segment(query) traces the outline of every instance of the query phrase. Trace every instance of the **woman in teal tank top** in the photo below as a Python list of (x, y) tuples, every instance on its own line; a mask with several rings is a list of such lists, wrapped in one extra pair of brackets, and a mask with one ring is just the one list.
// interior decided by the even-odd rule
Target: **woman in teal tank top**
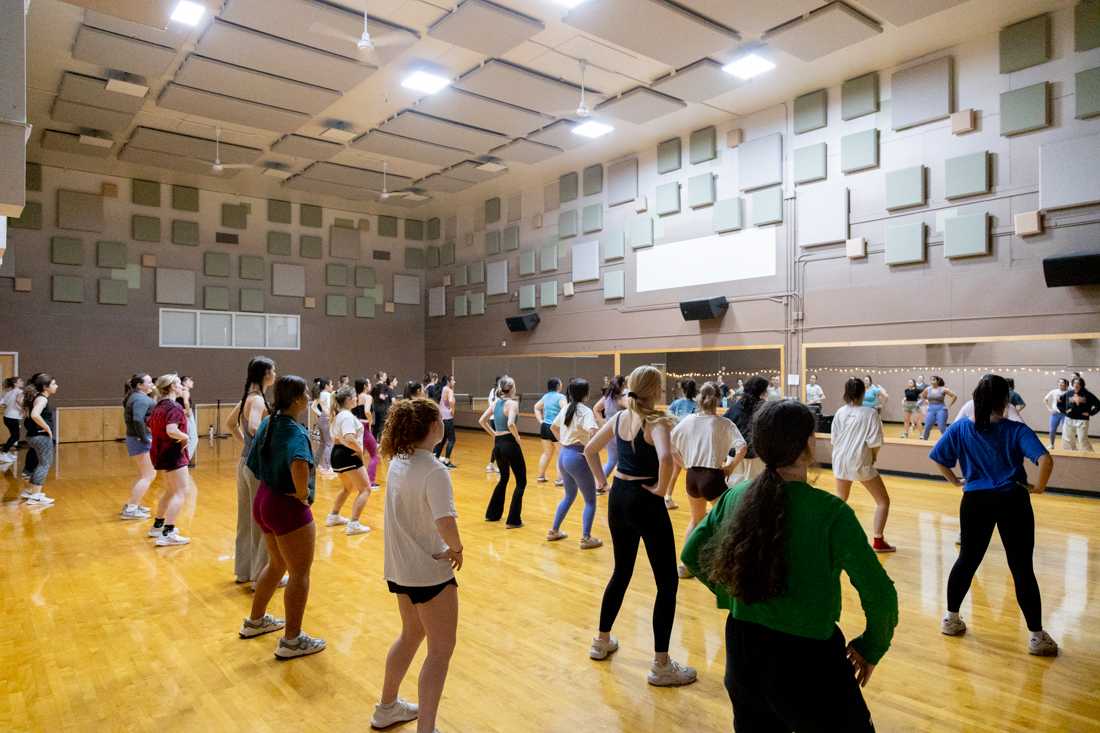
[[(550, 428), (566, 401), (563, 393), (561, 380), (552, 377), (547, 384), (547, 391), (534, 406), (534, 413), (540, 424), (540, 438), (542, 450), (539, 461), (539, 467), (537, 480), (540, 484), (548, 481), (546, 474), (547, 467), (553, 463), (558, 441)], [(555, 485), (563, 485), (560, 478), (555, 481)]]

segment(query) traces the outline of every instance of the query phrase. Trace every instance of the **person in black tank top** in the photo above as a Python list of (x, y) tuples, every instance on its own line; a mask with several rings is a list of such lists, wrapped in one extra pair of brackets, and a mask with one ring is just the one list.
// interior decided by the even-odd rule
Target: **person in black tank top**
[(485, 513), (485, 521), (499, 521), (503, 515), (506, 489), (510, 474), (515, 472), (516, 484), (510, 504), (506, 525), (510, 530), (522, 527), (522, 502), (526, 484), (526, 463), (519, 440), (519, 432), (516, 422), (518, 415), (515, 381), (506, 375), (499, 379), (496, 394), (496, 402), (490, 404), (479, 419), (479, 424), (494, 438), (494, 455), (501, 474), (492, 494)]
[(644, 542), (657, 588), (653, 611), (654, 659), (647, 681), (654, 686), (680, 686), (696, 681), (696, 671), (669, 658), (668, 648), (674, 620), (678, 587), (677, 558), (673, 529), (663, 498), (674, 468), (670, 440), (672, 419), (654, 407), (660, 398), (663, 376), (655, 367), (643, 366), (633, 370), (628, 380), (627, 394), (629, 407), (604, 424), (585, 447), (584, 454), (598, 487), (605, 488), (607, 481), (599, 456), (601, 449), (613, 441), (617, 448), (617, 470), (608, 504), (608, 519), (615, 561), (613, 572), (603, 595), (598, 632), (591, 645), (588, 656), (595, 660), (604, 660), (618, 649), (618, 642), (610, 634), (632, 576), (639, 543)]
[(44, 484), (54, 458), (54, 413), (49, 401), (58, 389), (57, 383), (49, 374), (39, 373), (32, 376), (25, 389), (23, 405), (27, 416), (24, 420), (26, 438), (29, 448), (22, 476), (29, 481), (30, 486), (21, 491), (20, 498), (32, 506), (50, 506), (55, 501), (44, 493)]

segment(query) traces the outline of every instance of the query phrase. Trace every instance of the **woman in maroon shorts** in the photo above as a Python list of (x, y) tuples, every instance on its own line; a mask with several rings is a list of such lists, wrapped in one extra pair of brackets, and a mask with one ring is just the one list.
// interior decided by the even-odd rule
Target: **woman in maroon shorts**
[[(251, 638), (286, 628), (275, 650), (275, 659), (284, 660), (317, 653), (325, 649), (325, 640), (302, 633), (301, 625), (308, 596), (316, 533), (310, 505), (314, 502), (314, 474), (313, 453), (307, 429), (299, 422), (310, 401), (306, 381), (297, 376), (284, 374), (276, 381), (271, 415), (263, 420), (254, 437), (247, 461), (248, 468), (261, 479), (253, 506), (253, 515), (263, 534), (268, 552), (268, 560), (257, 580), (250, 617), (244, 620), (239, 633), (240, 639)], [(284, 572), (289, 575), (284, 597), (285, 621), (267, 614), (267, 607)]]
[(156, 547), (184, 545), (189, 543), (190, 539), (179, 534), (175, 521), (184, 504), (189, 483), (188, 417), (182, 406), (176, 400), (181, 395), (182, 385), (179, 376), (175, 374), (165, 374), (156, 379), (156, 396), (158, 401), (148, 415), (147, 422), (151, 436), (150, 455), (153, 466), (164, 478), (165, 486), (156, 508), (154, 524), (148, 534), (155, 538)]

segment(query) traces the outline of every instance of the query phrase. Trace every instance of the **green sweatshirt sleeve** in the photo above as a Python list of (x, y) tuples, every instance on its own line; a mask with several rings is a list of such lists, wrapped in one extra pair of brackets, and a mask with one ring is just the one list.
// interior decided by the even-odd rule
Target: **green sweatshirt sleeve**
[(707, 578), (700, 565), (700, 554), (703, 548), (717, 532), (722, 525), (734, 493), (731, 489), (725, 493), (705, 516), (703, 520), (695, 527), (685, 543), (681, 553), (681, 562), (713, 593), (718, 594), (718, 588)]
[(850, 507), (844, 507), (837, 519), (831, 536), (833, 557), (837, 558), (841, 568), (846, 572), (858, 593), (866, 619), (865, 631), (851, 643), (869, 663), (877, 664), (888, 649), (898, 620), (898, 600), (895, 587), (869, 543), (867, 537)]

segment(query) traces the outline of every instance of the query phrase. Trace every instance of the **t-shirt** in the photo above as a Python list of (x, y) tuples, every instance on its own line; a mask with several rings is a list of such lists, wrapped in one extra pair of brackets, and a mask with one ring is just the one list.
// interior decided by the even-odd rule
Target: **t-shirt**
[(882, 424), (877, 412), (873, 407), (863, 406), (854, 406), (846, 404), (836, 411), (832, 423), (831, 435), (833, 471), (837, 478), (848, 480), (861, 480), (873, 478), (876, 474), (873, 468), (872, 449), (883, 445), (883, 435)]
[(1019, 408), (1026, 407), (1026, 403), (1016, 390), (1010, 390), (1009, 395), (1009, 403)]
[(337, 439), (347, 434), (354, 434), (358, 445), (362, 443), (364, 430), (363, 423), (350, 410), (341, 410), (335, 417), (331, 430), (332, 436)]
[(457, 517), (449, 472), (429, 451), (418, 449), (410, 455), (393, 457), (389, 464), (384, 513), (384, 575), (387, 580), (403, 586), (422, 587), (445, 583), (454, 576), (449, 561), (432, 557), (448, 549), (434, 522), (444, 517)]
[(440, 400), (443, 386), (437, 382), (437, 383), (427, 385), (425, 392), (430, 399), (438, 403)]
[(878, 407), (879, 396), (882, 390), (878, 385), (873, 384), (865, 390), (862, 405), (868, 407)]
[(671, 443), (673, 451), (679, 456), (684, 466), (688, 468), (698, 467), (717, 469), (722, 468), (727, 456), (738, 451), (747, 445), (737, 426), (731, 421), (721, 416), (704, 413), (696, 413), (684, 417), (671, 431)]
[(124, 416), (127, 437), (139, 438), (145, 441), (150, 441), (150, 431), (146, 423), (149, 412), (155, 405), (154, 400), (147, 395), (134, 390), (127, 398), (124, 407)]
[(1055, 388), (1051, 390), (1044, 396), (1043, 401), (1051, 414), (1059, 414), (1058, 401), (1066, 391), (1059, 388)]
[(570, 425), (566, 426), (564, 422), (568, 407), (560, 411), (552, 424), (559, 427), (560, 435), (560, 443), (564, 446), (576, 444), (585, 446), (598, 429), (598, 426), (593, 411), (583, 403), (578, 403)]
[(693, 413), (697, 410), (697, 403), (693, 400), (688, 399), (685, 397), (681, 397), (670, 404), (667, 411), (678, 418), (682, 418)]
[(1002, 420), (991, 422), (987, 430), (979, 431), (973, 420), (956, 420), (941, 437), (929, 454), (930, 458), (938, 464), (951, 468), (959, 463), (965, 480), (964, 491), (1007, 489), (1028, 482), (1022, 461), (1025, 457), (1035, 463), (1048, 452), (1032, 429), (1021, 422)]
[[(1059, 400), (1058, 404), (1059, 410), (1071, 419), (1082, 420), (1088, 420), (1090, 416), (1097, 414), (1100, 410), (1100, 400), (1087, 389), (1083, 389), (1079, 396), (1072, 390), (1067, 391)], [(1078, 397), (1082, 399), (1081, 403), (1072, 401)]]
[(22, 419), (23, 415), (22, 411), (21, 402), (23, 394), (22, 390), (14, 388), (5, 393), (1, 401), (4, 408), (4, 417), (10, 419)]
[(777, 401), (782, 399), (782, 393), (778, 387), (770, 386), (767, 389), (766, 397), (766, 401)]
[(176, 424), (180, 431), (187, 433), (187, 414), (183, 407), (173, 400), (166, 398), (158, 401), (149, 414), (148, 421), (151, 437), (150, 457), (154, 466), (161, 470), (170, 470), (188, 465), (190, 461), (186, 442), (180, 442), (167, 434), (168, 424)]
[(906, 402), (915, 402), (919, 401), (922, 391), (924, 391), (920, 389), (915, 387), (913, 388), (905, 388), (904, 393)]
[(565, 405), (566, 399), (562, 393), (556, 391), (545, 393), (541, 399), (543, 407), (543, 424), (549, 425), (553, 424), (554, 420)]
[(808, 384), (806, 388), (806, 399), (808, 404), (820, 404), (824, 399), (824, 393), (821, 386), (817, 384)]
[[(960, 409), (955, 419), (958, 420), (964, 419), (974, 420), (974, 413), (975, 409), (973, 400), (968, 400)], [(1018, 410), (1012, 404), (1007, 404), (1004, 415), (1006, 419), (1018, 422), (1024, 422)]]
[[(297, 460), (305, 461), (309, 467), (308, 490), (308, 503), (314, 503), (315, 485), (313, 454), (307, 429), (288, 415), (281, 414), (264, 418), (256, 432), (247, 461), (248, 468), (275, 493), (296, 494), (291, 468), (292, 463)], [(267, 455), (263, 455), (263, 447), (268, 428), (273, 430)]]

